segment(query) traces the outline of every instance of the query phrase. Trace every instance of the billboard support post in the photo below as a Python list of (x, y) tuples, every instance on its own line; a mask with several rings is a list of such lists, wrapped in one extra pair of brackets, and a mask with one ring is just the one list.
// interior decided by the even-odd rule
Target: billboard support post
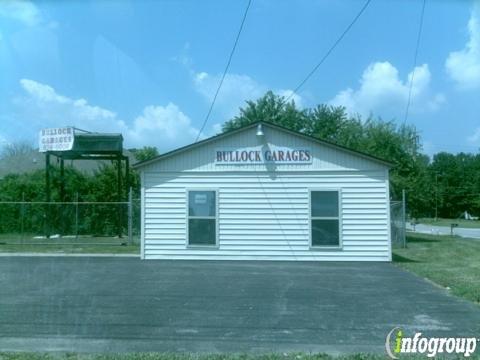
[(46, 178), (46, 180), (45, 186), (46, 186), (45, 192), (46, 196), (46, 201), (47, 203), (45, 207), (45, 234), (46, 238), (50, 238), (50, 209), (49, 204), (51, 200), (50, 185), (50, 154), (47, 150), (45, 158)]
[[(60, 157), (60, 201), (63, 202), (65, 201), (65, 178), (64, 159)], [(64, 220), (65, 217), (63, 212), (61, 208), (60, 207), (60, 212), (58, 216), (60, 220), (60, 231), (61, 231), (60, 235), (64, 235), (66, 231), (66, 228)]]
[[(117, 201), (120, 203), (122, 199), (122, 184), (121, 180), (122, 174), (122, 168), (121, 170), (122, 165), (121, 158), (118, 158), (117, 163)], [(117, 227), (118, 237), (122, 239), (122, 220), (123, 216), (122, 215), (122, 205), (118, 205), (118, 217), (117, 221), (118, 221)]]

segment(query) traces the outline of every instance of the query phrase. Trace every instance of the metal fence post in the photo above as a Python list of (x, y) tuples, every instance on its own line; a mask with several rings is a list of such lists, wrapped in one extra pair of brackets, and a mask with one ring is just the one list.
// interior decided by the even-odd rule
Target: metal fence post
[(79, 197), (78, 192), (76, 192), (75, 199), (75, 238), (77, 241), (78, 237), (78, 231), (79, 213), (79, 202), (78, 204)]
[(24, 242), (24, 222), (25, 204), (25, 194), (26, 193), (22, 192), (22, 196), (21, 211), (21, 242), (22, 246)]
[(129, 188), (128, 199), (128, 241), (129, 245), (133, 245), (132, 226), (133, 215), (132, 202), (132, 187)]
[(403, 247), (406, 248), (406, 196), (405, 189), (403, 189), (402, 192), (402, 231), (403, 243)]
[[(22, 193), (21, 198), (16, 201), (0, 200), (0, 226), (12, 232), (10, 244), (15, 244), (19, 246), (52, 244), (59, 245), (72, 245), (69, 235), (63, 241), (51, 241), (46, 237), (33, 235), (42, 234), (42, 228), (46, 225), (45, 210), (48, 206), (59, 205), (75, 209), (68, 211), (66, 220), (68, 225), (66, 234), (74, 235), (72, 239), (74, 245), (135, 245), (137, 241), (133, 235), (138, 233), (136, 226), (140, 225), (136, 218), (137, 210), (134, 206), (133, 189), (129, 187), (128, 201), (118, 202), (102, 202), (84, 201), (80, 202), (79, 193), (75, 193), (73, 201), (63, 202), (30, 201), (26, 201), (26, 193)], [(111, 229), (114, 222), (108, 221), (116, 216), (116, 210), (120, 205), (124, 216), (128, 214), (127, 227), (124, 231), (124, 238), (128, 236), (128, 240), (124, 239), (120, 244), (116, 241), (111, 243), (102, 240), (97, 242), (97, 238), (105, 236), (112, 237)], [(100, 206), (105, 207), (106, 211), (102, 210), (95, 213), (89, 213), (88, 208), (80, 215), (80, 206)], [(82, 233), (82, 239), (80, 239), (80, 225)], [(122, 208), (127, 205), (127, 209)]]

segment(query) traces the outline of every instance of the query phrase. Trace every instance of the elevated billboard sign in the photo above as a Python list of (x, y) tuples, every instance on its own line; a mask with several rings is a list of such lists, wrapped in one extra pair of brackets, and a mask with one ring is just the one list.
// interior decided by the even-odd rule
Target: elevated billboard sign
[(63, 127), (59, 128), (52, 128), (42, 129), (39, 134), (39, 152), (56, 151), (67, 151), (73, 149), (74, 137), (74, 131), (73, 127)]

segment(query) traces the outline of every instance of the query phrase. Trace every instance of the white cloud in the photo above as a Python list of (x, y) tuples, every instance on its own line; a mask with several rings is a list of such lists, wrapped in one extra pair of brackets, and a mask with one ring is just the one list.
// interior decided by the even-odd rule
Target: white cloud
[(193, 65), (193, 61), (191, 57), (189, 56), (190, 44), (189, 42), (185, 42), (182, 50), (180, 54), (171, 58), (171, 60), (180, 64), (185, 67), (190, 71), (193, 73), (192, 67)]
[[(225, 117), (230, 118), (237, 114), (240, 107), (244, 105), (246, 100), (253, 100), (259, 98), (268, 90), (250, 77), (246, 75), (231, 74), (227, 74), (221, 88), (216, 100), (216, 107)], [(221, 75), (211, 75), (205, 72), (194, 73), (194, 82), (195, 90), (199, 93), (206, 99), (209, 104), (212, 101), (219, 83), (221, 79)]]
[(475, 89), (480, 87), (480, 1), (476, 1), (472, 10), (468, 25), (469, 38), (463, 50), (451, 52), (448, 57), (445, 64), (446, 70), (448, 74), (457, 84), (461, 89)]
[(281, 89), (274, 92), (288, 100), (288, 102), (294, 101), (295, 105), (300, 108), (304, 108), (304, 102), (303, 98), (292, 90), (288, 89)]
[[(248, 75), (244, 75), (231, 73), (227, 73), (217, 98), (216, 102), (216, 106), (220, 111), (225, 120), (229, 119), (237, 115), (240, 107), (244, 107), (247, 100), (255, 100), (264, 95), (269, 89), (267, 86), (259, 83)], [(193, 81), (195, 90), (203, 96), (208, 102), (212, 101), (219, 83), (221, 79), (221, 75), (212, 75), (206, 72), (193, 72)], [(297, 106), (302, 107), (304, 102), (299, 94), (293, 94), (293, 90), (285, 89), (273, 89), (273, 92), (286, 98), (292, 95), (289, 101), (294, 100)]]
[(42, 127), (72, 125), (81, 128), (91, 129), (93, 131), (106, 132), (113, 131), (122, 132), (126, 130), (126, 124), (121, 120), (117, 119), (117, 115), (112, 111), (96, 106), (89, 105), (85, 99), (72, 99), (57, 93), (51, 86), (28, 79), (23, 79), (19, 81), (27, 96), (16, 99), (17, 105), (22, 112), (27, 113), (26, 115), (38, 120)]
[(0, 135), (0, 151), (2, 147), (9, 144), (8, 140), (1, 134)]
[(424, 140), (422, 143), (422, 149), (425, 154), (432, 158), (434, 154), (438, 152), (438, 148), (437, 147), (433, 142), (428, 140)]
[(23, 0), (4, 0), (0, 2), (0, 17), (10, 18), (21, 22), (26, 25), (31, 26), (37, 25), (41, 20), (41, 15), (39, 10), (31, 1)]
[(403, 116), (408, 98), (410, 83), (413, 75), (413, 80), (411, 98), (411, 110), (416, 112), (427, 111), (434, 111), (445, 101), (445, 97), (441, 94), (430, 95), (429, 87), (431, 79), (431, 75), (427, 63), (416, 67), (414, 75), (412, 71), (404, 82), (399, 76), (398, 71), (393, 65), (388, 62), (377, 62), (369, 65), (364, 72), (360, 80), (360, 87), (356, 90), (350, 88), (341, 91), (329, 102), (333, 105), (340, 106), (344, 106), (351, 115), (355, 114), (359, 114), (365, 117), (372, 113), (384, 117), (398, 118)]
[(212, 127), (214, 135), (215, 134), (220, 134), (222, 131), (222, 124), (220, 123), (215, 123)]
[[(247, 101), (254, 101), (264, 95), (267, 91), (271, 90), (278, 95), (288, 98), (289, 102), (293, 100), (299, 109), (305, 107), (305, 101), (300, 95), (295, 93), (290, 89), (272, 89), (266, 85), (259, 82), (247, 75), (231, 73), (227, 73), (225, 77), (215, 103), (214, 112), (220, 116), (220, 121), (229, 120), (238, 114), (241, 107), (245, 107)], [(194, 69), (193, 60), (189, 54), (190, 47), (190, 43), (186, 41), (181, 52), (178, 56), (172, 57), (172, 60), (186, 68), (190, 75), (193, 83), (194, 89), (210, 104), (214, 97), (218, 86), (221, 80), (222, 74), (212, 74), (201, 71), (199, 72)], [(221, 127), (221, 123), (217, 123), (213, 130), (217, 132)]]
[(33, 130), (37, 131), (41, 128), (70, 125), (87, 130), (97, 132), (118, 132), (123, 134), (125, 141), (125, 146), (129, 147), (156, 146), (163, 151), (187, 144), (195, 140), (198, 130), (192, 126), (189, 117), (182, 112), (175, 104), (170, 103), (165, 106), (159, 106), (149, 105), (144, 108), (142, 114), (135, 118), (131, 125), (119, 118), (115, 112), (101, 107), (91, 105), (84, 99), (73, 99), (57, 93), (53, 87), (28, 79), (22, 79), (20, 83), (26, 95), (15, 100), (20, 119), (37, 119), (37, 124), (28, 124)]
[(184, 114), (175, 104), (170, 103), (166, 106), (149, 106), (145, 107), (142, 114), (134, 120), (133, 127), (128, 130), (127, 138), (134, 143), (144, 145), (148, 144), (157, 146), (159, 148), (168, 148), (170, 149), (193, 142), (198, 134), (198, 130), (192, 126), (189, 117)]
[(475, 129), (474, 133), (470, 136), (467, 139), (467, 141), (473, 144), (478, 144), (480, 140), (480, 127), (476, 129)]
[(62, 104), (66, 103), (70, 100), (63, 96), (57, 94), (54, 89), (50, 86), (28, 79), (21, 79), (20, 83), (24, 90), (38, 100), (48, 102), (57, 102)]

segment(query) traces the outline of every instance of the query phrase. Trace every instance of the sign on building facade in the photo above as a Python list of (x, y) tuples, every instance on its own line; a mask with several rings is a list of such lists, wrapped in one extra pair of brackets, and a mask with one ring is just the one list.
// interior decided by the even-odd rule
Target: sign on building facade
[(299, 148), (277, 147), (251, 147), (249, 148), (219, 148), (215, 149), (215, 164), (220, 165), (225, 164), (232, 165), (272, 163), (279, 164), (308, 164), (312, 163), (312, 154), (310, 148)]

